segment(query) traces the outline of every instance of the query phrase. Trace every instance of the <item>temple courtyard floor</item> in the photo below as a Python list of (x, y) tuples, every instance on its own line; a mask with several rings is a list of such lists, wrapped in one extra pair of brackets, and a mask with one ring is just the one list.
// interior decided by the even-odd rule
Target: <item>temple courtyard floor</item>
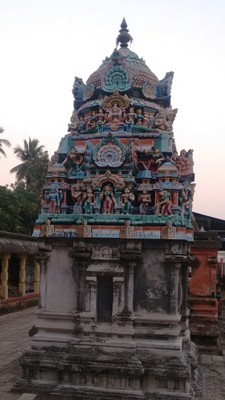
[[(36, 315), (37, 307), (32, 308), (0, 316), (0, 400), (44, 400), (46, 396), (28, 393), (15, 393), (11, 391), (12, 387), (15, 382), (21, 375), (21, 369), (19, 365), (19, 358), (25, 350), (31, 346), (31, 339), (29, 336), (29, 331), (36, 322)], [(199, 354), (199, 361), (203, 375), (203, 396), (195, 399), (198, 400), (225, 400), (225, 307), (223, 305), (222, 318), (219, 322), (220, 330), (220, 341), (223, 352), (221, 356), (210, 354), (210, 348), (208, 354)]]

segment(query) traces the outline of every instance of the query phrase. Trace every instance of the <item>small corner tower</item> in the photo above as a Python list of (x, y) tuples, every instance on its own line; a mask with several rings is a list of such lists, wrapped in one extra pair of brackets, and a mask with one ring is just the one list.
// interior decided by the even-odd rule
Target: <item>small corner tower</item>
[(117, 39), (117, 46), (85, 83), (81, 78), (75, 77), (73, 88), (74, 106), (67, 133), (62, 139), (50, 163), (42, 196), (42, 212), (37, 219), (34, 234), (38, 239), (42, 258), (41, 281), (41, 295), (38, 332), (33, 339), (32, 349), (23, 355), (21, 362), (25, 375), (16, 385), (29, 390), (45, 391), (55, 398), (93, 400), (101, 397), (106, 400), (171, 399), (192, 399), (198, 387), (196, 380), (197, 368), (195, 349), (191, 342), (188, 325), (187, 286), (190, 247), (193, 240), (193, 228), (191, 222), (191, 212), (194, 190), (194, 182), (192, 150), (177, 152), (173, 129), (173, 123), (178, 110), (171, 107), (171, 93), (173, 72), (168, 72), (161, 81), (137, 54), (129, 49), (129, 43), (132, 39), (124, 18)]

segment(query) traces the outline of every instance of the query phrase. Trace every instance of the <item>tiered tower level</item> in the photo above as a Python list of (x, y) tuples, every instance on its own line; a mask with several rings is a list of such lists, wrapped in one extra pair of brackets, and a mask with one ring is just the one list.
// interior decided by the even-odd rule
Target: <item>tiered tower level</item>
[(128, 48), (131, 38), (124, 19), (116, 42), (121, 46), (90, 76), (85, 86), (81, 79), (75, 78), (73, 90), (74, 108), (67, 134), (62, 140), (49, 166), (42, 198), (42, 211), (37, 220), (34, 232), (37, 239), (41, 269), (40, 288), (40, 306), (38, 312), (38, 331), (32, 341), (32, 348), (23, 355), (20, 361), (24, 375), (17, 383), (17, 388), (23, 392), (44, 393), (50, 396), (45, 399), (120, 400), (191, 400), (199, 390), (199, 373), (195, 348), (190, 339), (188, 320), (187, 288), (193, 230), (191, 223), (191, 209), (193, 197), (193, 171), (192, 150), (177, 153), (173, 133), (173, 123), (177, 110), (171, 108), (170, 95), (173, 73), (168, 72), (161, 82), (137, 55)]
[(193, 241), (193, 232), (191, 221), (191, 212), (194, 188), (194, 182), (192, 150), (177, 152), (172, 126), (178, 110), (171, 107), (171, 91), (173, 72), (167, 72), (163, 79), (159, 80), (138, 55), (129, 49), (128, 45), (132, 40), (124, 19), (117, 40), (117, 48), (88, 79), (86, 85), (81, 78), (76, 77), (73, 86), (74, 108), (68, 128), (68, 133), (62, 139), (49, 165), (42, 196), (42, 212), (39, 216), (34, 231), (34, 236), (112, 238), (157, 239), (164, 238)]

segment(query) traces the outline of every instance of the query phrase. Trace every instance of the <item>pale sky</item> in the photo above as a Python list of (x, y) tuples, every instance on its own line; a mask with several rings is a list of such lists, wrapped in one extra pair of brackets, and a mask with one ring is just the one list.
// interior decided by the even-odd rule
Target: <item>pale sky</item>
[[(177, 149), (194, 149), (194, 165), (196, 180), (196, 187), (193, 211), (225, 219), (225, 47), (225, 0), (139, 0), (138, 2), (126, 0), (0, 0), (0, 124), (5, 130), (2, 136), (12, 142), (12, 148), (18, 144), (23, 146), (23, 139), (36, 138), (46, 147), (50, 156), (57, 150), (60, 139), (67, 133), (67, 128), (73, 109), (73, 97), (71, 92), (75, 75), (86, 81), (91, 73), (97, 69), (105, 57), (112, 54), (122, 19), (126, 18), (130, 34), (134, 38), (131, 49), (144, 59), (151, 70), (161, 79), (170, 71), (175, 71), (172, 90), (172, 106), (179, 109), (174, 125), (174, 132)], [(13, 149), (5, 148), (7, 159), (1, 157), (0, 162), (1, 168), (0, 185), (11, 184), (15, 177), (8, 171), (19, 162), (13, 154)]]

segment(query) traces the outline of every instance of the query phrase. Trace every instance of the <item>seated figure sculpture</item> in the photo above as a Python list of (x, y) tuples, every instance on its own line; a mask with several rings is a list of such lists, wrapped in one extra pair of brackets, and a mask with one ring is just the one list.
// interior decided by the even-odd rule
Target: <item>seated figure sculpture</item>
[(72, 175), (82, 177), (84, 176), (83, 168), (84, 160), (84, 155), (79, 153), (76, 149), (75, 147), (72, 147), (69, 153), (66, 157), (62, 164), (68, 171), (69, 174)]

